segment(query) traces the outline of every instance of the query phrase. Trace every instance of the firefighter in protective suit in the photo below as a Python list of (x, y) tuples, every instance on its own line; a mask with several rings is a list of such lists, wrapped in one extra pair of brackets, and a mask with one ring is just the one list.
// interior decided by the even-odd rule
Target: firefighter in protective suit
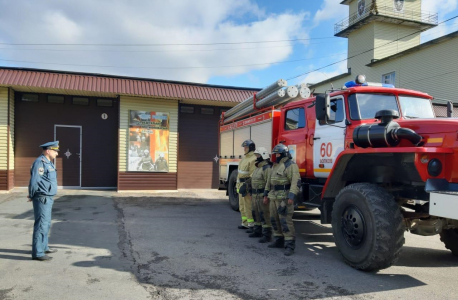
[(254, 233), (250, 234), (249, 237), (263, 237), (258, 241), (262, 243), (270, 242), (272, 233), (269, 207), (268, 203), (264, 204), (264, 191), (268, 177), (270, 176), (272, 163), (270, 161), (270, 156), (267, 150), (263, 147), (260, 147), (254, 151), (256, 158), (256, 168), (252, 174), (251, 183), (251, 190), (253, 213), (255, 222), (254, 225)]
[(250, 185), (251, 175), (256, 167), (255, 164), (256, 158), (253, 152), (255, 151), (255, 143), (251, 140), (245, 140), (241, 145), (244, 149), (245, 156), (240, 162), (238, 168), (238, 173), (236, 186), (239, 197), (239, 208), (241, 215), (242, 220), (242, 224), (237, 228), (242, 229), (248, 229), (247, 233), (253, 233), (254, 220), (252, 214), (252, 206), (250, 193), (249, 189)]
[(271, 221), (274, 233), (274, 242), (269, 245), (270, 248), (285, 248), (284, 255), (289, 256), (294, 253), (295, 245), (295, 231), (292, 218), (294, 211), (294, 199), (300, 189), (301, 181), (298, 166), (292, 160), (287, 147), (282, 144), (277, 144), (271, 152), (276, 155), (276, 161), (272, 168), (271, 174), (266, 184), (264, 194), (264, 199), (266, 202), (270, 201), (270, 206)]

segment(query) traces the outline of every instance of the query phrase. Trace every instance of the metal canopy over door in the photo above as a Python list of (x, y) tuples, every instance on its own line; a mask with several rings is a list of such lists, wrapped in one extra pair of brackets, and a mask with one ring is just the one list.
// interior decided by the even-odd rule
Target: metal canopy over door
[(60, 151), (59, 155), (55, 162), (58, 178), (58, 185), (64, 187), (81, 187), (81, 175), (82, 127), (80, 126), (59, 125), (55, 125), (55, 140), (59, 140)]

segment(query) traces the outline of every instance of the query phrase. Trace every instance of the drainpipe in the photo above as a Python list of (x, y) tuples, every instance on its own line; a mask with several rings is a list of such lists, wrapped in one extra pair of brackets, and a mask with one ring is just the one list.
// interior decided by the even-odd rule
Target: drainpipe
[(453, 103), (452, 101), (448, 101), (447, 104), (447, 117), (450, 118), (453, 116)]

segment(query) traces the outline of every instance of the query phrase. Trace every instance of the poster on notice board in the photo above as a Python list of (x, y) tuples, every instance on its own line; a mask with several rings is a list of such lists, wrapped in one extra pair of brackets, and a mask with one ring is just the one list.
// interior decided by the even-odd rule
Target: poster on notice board
[(149, 112), (145, 111), (129, 110), (129, 127), (128, 150), (128, 171), (143, 172), (168, 172), (169, 168), (168, 164), (169, 158), (169, 114), (161, 112)]

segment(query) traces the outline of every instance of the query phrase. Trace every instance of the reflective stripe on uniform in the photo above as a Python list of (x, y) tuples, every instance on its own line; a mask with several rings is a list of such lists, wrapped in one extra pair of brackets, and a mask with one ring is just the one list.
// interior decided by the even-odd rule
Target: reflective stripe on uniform
[(249, 223), (253, 223), (254, 221), (254, 219), (247, 219), (248, 224)]
[(247, 217), (242, 216), (242, 221), (248, 220), (247, 219)]
[(238, 170), (238, 173), (243, 174), (250, 174), (250, 171), (246, 171)]

